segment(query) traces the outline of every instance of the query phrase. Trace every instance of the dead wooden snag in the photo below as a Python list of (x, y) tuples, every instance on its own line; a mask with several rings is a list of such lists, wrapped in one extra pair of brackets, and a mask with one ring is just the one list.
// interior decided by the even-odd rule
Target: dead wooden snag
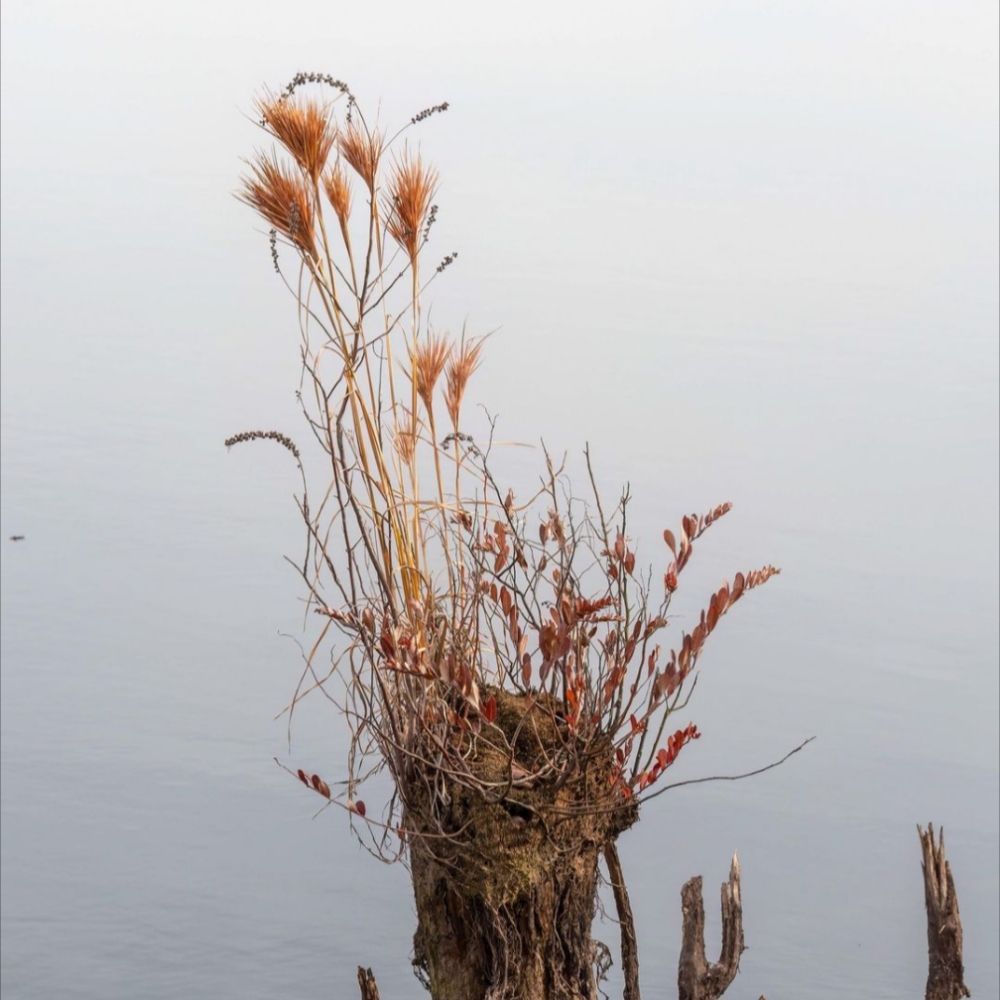
[(926, 1000), (958, 1000), (972, 995), (964, 982), (963, 949), (963, 934), (956, 891), (949, 863), (945, 858), (943, 828), (935, 839), (933, 825), (929, 823), (926, 832), (918, 825), (918, 833), (921, 843), (928, 941), (928, 974), (925, 996)]
[(707, 962), (705, 954), (704, 933), (705, 920), (702, 893), (702, 879), (699, 875), (686, 882), (681, 891), (683, 922), (682, 944), (678, 972), (678, 986), (679, 1000), (715, 1000), (723, 994), (737, 974), (740, 956), (745, 949), (742, 919), (742, 907), (740, 887), (740, 867), (738, 857), (734, 854), (728, 881), (721, 885), (722, 931), (722, 947), (718, 963)]
[(639, 981), (639, 970), (635, 926), (621, 862), (613, 839), (605, 845), (604, 852), (619, 919), (622, 965), (624, 981), (623, 1000), (640, 1000)]
[(380, 1000), (379, 991), (372, 970), (359, 966), (357, 973), (358, 981), (361, 993), (361, 1000)]

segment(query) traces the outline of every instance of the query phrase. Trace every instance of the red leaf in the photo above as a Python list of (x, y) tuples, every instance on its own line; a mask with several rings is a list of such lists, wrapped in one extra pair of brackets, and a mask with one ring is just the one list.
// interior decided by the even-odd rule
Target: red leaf
[(717, 595), (713, 595), (709, 605), (707, 617), (707, 631), (711, 631), (715, 628), (721, 613), (721, 605)]
[(353, 811), (357, 813), (359, 816), (364, 817), (366, 814), (366, 807), (364, 802), (360, 800), (353, 803)]
[(484, 703), (482, 707), (482, 715), (488, 722), (492, 723), (495, 721), (497, 714), (497, 705), (495, 696), (491, 695)]
[(297, 772), (297, 776), (302, 783), (309, 787), (309, 781), (307, 776), (304, 771), (300, 768)]
[(614, 545), (614, 556), (620, 561), (624, 559), (626, 550), (624, 536), (619, 533), (616, 538)]
[(676, 548), (676, 541), (672, 532), (668, 529), (663, 532), (664, 540), (676, 558), (677, 551)]
[(506, 587), (502, 587), (500, 590), (500, 602), (504, 614), (509, 614), (513, 601), (510, 593)]

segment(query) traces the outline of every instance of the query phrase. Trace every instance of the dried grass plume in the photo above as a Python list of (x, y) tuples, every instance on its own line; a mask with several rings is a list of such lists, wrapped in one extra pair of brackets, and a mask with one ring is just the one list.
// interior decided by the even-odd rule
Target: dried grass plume
[(303, 177), (299, 172), (280, 163), (274, 155), (259, 154), (250, 164), (251, 173), (243, 178), (243, 188), (236, 196), (253, 208), (280, 233), (291, 241), (312, 259), (317, 259), (315, 235), (313, 200)]
[(433, 168), (425, 167), (419, 155), (406, 154), (394, 165), (389, 184), (389, 194), (386, 207), (387, 227), (390, 234), (408, 254), (411, 262), (415, 262), (419, 248), (420, 235), (427, 221), (432, 199), (438, 184), (438, 174)]
[(266, 97), (258, 100), (257, 107), (266, 128), (289, 152), (314, 183), (318, 181), (337, 136), (327, 108), (314, 100)]

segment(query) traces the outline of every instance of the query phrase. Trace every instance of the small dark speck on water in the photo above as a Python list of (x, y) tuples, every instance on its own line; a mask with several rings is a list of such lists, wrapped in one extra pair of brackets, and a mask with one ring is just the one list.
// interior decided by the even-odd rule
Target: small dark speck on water
[(25, 535), (10, 535), (10, 541), (16, 542), (25, 540)]

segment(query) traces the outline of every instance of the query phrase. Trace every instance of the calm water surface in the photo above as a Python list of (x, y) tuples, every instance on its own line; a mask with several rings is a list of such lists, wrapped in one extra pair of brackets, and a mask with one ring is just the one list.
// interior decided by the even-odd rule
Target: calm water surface
[[(638, 551), (659, 566), (661, 528), (728, 498), (736, 508), (699, 546), (677, 608), (683, 622), (725, 575), (772, 560), (785, 570), (713, 635), (689, 714), (705, 734), (675, 765), (678, 778), (739, 771), (771, 761), (809, 735), (818, 739), (784, 767), (751, 781), (683, 788), (654, 802), (621, 844), (638, 920), (645, 997), (674, 997), (681, 883), (705, 875), (711, 936), (717, 941), (716, 889), (736, 848), (742, 857), (748, 945), (735, 997), (897, 1000), (922, 995), (926, 950), (916, 822), (945, 824), (965, 922), (967, 979), (977, 997), (998, 996), (997, 273), (994, 11), (958, 2), (943, 25), (930, 4), (884, 3), (831, 24), (819, 3), (778, 14), (749, 4), (724, 19), (684, 3), (639, 27), (585, 19), (566, 28), (546, 13), (533, 33), (433, 13), (434, 31), (401, 10), (375, 46), (358, 11), (338, 28), (325, 7), (302, 5), (316, 31), (274, 24), (275, 8), (173, 6), (155, 25), (129, 5), (7, 4), (4, 24), (2, 835), (2, 987), (5, 1000), (353, 997), (357, 963), (374, 965), (386, 1000), (422, 995), (407, 965), (414, 918), (405, 869), (380, 866), (358, 847), (339, 812), (322, 814), (273, 757), (335, 776), (344, 741), (340, 723), (319, 702), (301, 711), (290, 751), (280, 711), (296, 680), (302, 623), (295, 578), (280, 556), (298, 551), (291, 470), (279, 448), (223, 450), (226, 435), (255, 426), (297, 433), (294, 316), (270, 270), (265, 237), (228, 193), (258, 135), (242, 114), (256, 85), (314, 66), (346, 75), (394, 121), (447, 97), (456, 107), (420, 136), (445, 173), (438, 250), (462, 255), (433, 295), (440, 328), (497, 328), (474, 396), (499, 414), (502, 438), (579, 451), (589, 439), (607, 487), (631, 480)], [(535, 482), (538, 449), (500, 448), (498, 474), (523, 494)], [(613, 923), (597, 934), (617, 949)]]

